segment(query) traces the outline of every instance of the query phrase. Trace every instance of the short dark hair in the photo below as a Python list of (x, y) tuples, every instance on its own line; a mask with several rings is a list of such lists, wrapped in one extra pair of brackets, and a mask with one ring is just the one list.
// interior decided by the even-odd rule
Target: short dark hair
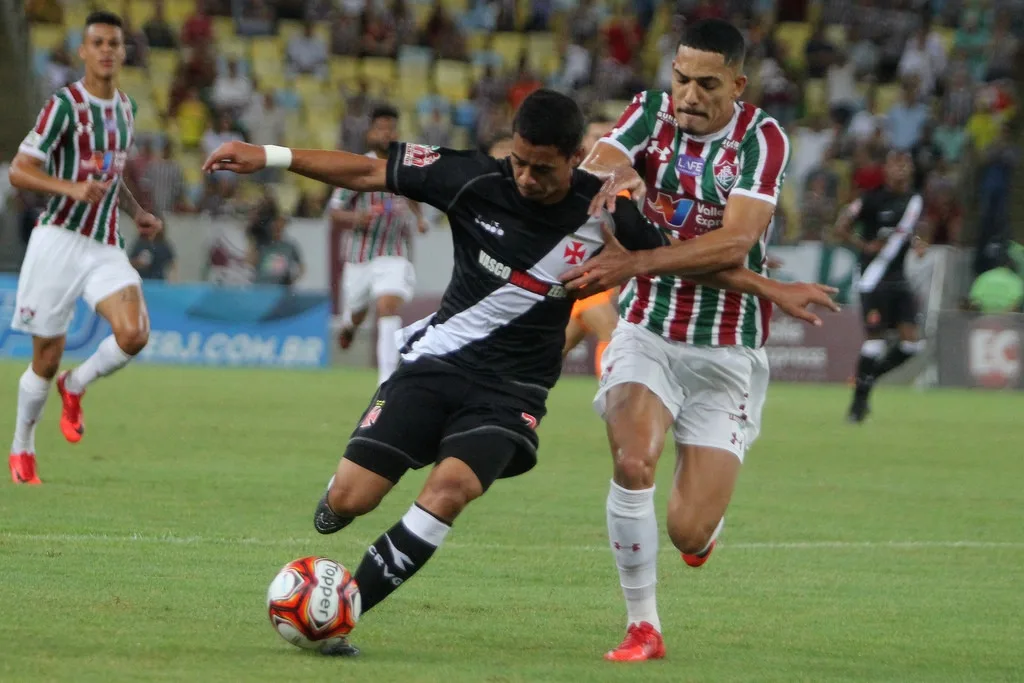
[(746, 49), (745, 39), (740, 31), (732, 24), (726, 21), (718, 19), (707, 19), (688, 26), (684, 31), (679, 43), (679, 47), (687, 47), (700, 51), (721, 54), (727, 66), (742, 67), (745, 59)]
[(528, 96), (522, 103), (516, 113), (513, 124), (513, 131), (531, 144), (541, 146), (554, 146), (567, 158), (576, 152), (580, 147), (584, 133), (584, 117), (579, 107), (573, 99), (565, 95), (549, 89), (539, 89)]
[(370, 117), (371, 123), (380, 118), (392, 118), (397, 120), (399, 117), (399, 113), (398, 109), (391, 105), (385, 104), (374, 106), (371, 112)]
[(502, 130), (494, 134), (486, 144), (485, 153), (490, 155), (495, 146), (502, 142), (507, 141), (512, 139), (512, 133), (506, 130)]
[(85, 28), (98, 24), (114, 26), (123, 30), (123, 22), (120, 16), (112, 12), (100, 10), (91, 12), (87, 17), (85, 23)]

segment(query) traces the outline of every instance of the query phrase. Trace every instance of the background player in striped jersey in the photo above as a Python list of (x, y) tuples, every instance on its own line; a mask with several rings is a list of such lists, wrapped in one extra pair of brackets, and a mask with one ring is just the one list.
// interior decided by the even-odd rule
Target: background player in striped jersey
[(88, 16), (79, 55), (85, 66), (84, 79), (58, 91), (47, 102), (12, 163), (10, 173), (12, 185), (22, 189), (52, 195), (31, 236), (20, 273), (12, 328), (33, 336), (33, 361), (20, 379), (16, 427), (9, 463), (14, 482), (40, 483), (36, 473), (34, 432), (63, 353), (65, 337), (77, 297), (81, 297), (112, 326), (113, 334), (102, 341), (94, 354), (73, 371), (62, 373), (57, 382), (63, 405), (60, 427), (68, 442), (79, 442), (85, 430), (80, 401), (88, 384), (125, 366), (148, 343), (149, 325), (139, 276), (125, 255), (118, 220), (118, 208), (124, 209), (142, 230), (160, 231), (162, 223), (140, 207), (122, 181), (122, 172), (133, 137), (134, 103), (114, 86), (125, 57), (122, 23), (118, 15), (97, 11)]
[(768, 380), (768, 366), (763, 347), (772, 306), (762, 297), (729, 292), (699, 284), (704, 275), (743, 264), (756, 273), (764, 272), (766, 230), (773, 214), (789, 155), (788, 140), (778, 123), (757, 107), (738, 101), (745, 87), (743, 36), (725, 21), (711, 20), (689, 25), (676, 52), (671, 93), (648, 91), (637, 95), (613, 131), (582, 164), (586, 170), (612, 174), (591, 209), (596, 210), (623, 189), (637, 193), (647, 217), (682, 241), (665, 248), (630, 257), (612, 239), (600, 255), (566, 276), (570, 288), (601, 289), (628, 282), (619, 307), (622, 317), (604, 359), (606, 369), (594, 404), (607, 422), (615, 470), (606, 506), (609, 536), (627, 605), (627, 634), (620, 646), (605, 655), (612, 661), (636, 661), (659, 658), (665, 653), (655, 599), (658, 534), (654, 506), (655, 471), (667, 430), (672, 429), (677, 446), (676, 478), (669, 497), (667, 523), (670, 538), (689, 566), (701, 566), (713, 548), (747, 448), (758, 434)]
[[(343, 250), (345, 261), (342, 286), (344, 300), (343, 313), (343, 326), (339, 335), (340, 346), (345, 350), (350, 346), (355, 332), (367, 316), (371, 302), (375, 303), (378, 330), (377, 345), (377, 361), (380, 385), (392, 374), (397, 366), (399, 358), (395, 335), (401, 327), (400, 307), (414, 296), (415, 274), (411, 259), (411, 228), (414, 223), (422, 234), (427, 228), (418, 203), (387, 192), (359, 192), (337, 187), (330, 198), (328, 209), (332, 224), (345, 231)], [(398, 139), (398, 111), (391, 106), (381, 105), (372, 110), (370, 127), (367, 133), (368, 157), (386, 160), (390, 144)]]

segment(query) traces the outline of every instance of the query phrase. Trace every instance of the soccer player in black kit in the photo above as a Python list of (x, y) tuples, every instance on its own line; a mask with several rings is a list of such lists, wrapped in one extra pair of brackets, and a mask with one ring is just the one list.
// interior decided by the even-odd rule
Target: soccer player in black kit
[[(337, 151), (293, 150), (231, 142), (212, 152), (203, 169), (253, 173), (267, 166), (281, 167), (330, 184), (359, 191), (387, 191), (435, 206), (449, 215), (454, 249), (454, 270), (437, 312), (401, 331), (401, 365), (376, 393), (351, 436), (335, 474), (314, 514), (314, 527), (322, 534), (334, 533), (375, 508), (407, 470), (433, 466), (420, 494), (404, 517), (371, 545), (354, 575), (365, 614), (427, 563), (462, 510), (498, 479), (522, 474), (536, 465), (537, 427), (544, 416), (547, 394), (560, 375), (565, 330), (573, 303), (559, 277), (601, 249), (609, 235), (588, 221), (589, 204), (603, 182), (574, 168), (582, 159), (583, 115), (572, 99), (547, 89), (528, 96), (516, 114), (510, 157), (497, 160), (481, 153), (395, 142), (386, 161)], [(663, 233), (644, 219), (633, 202), (621, 197), (612, 216), (615, 238), (629, 250), (650, 249), (669, 244)], [(809, 305), (831, 305), (826, 288), (796, 283), (780, 288), (775, 302), (785, 311), (811, 321)], [(723, 288), (754, 289), (764, 284), (762, 277), (742, 267), (706, 276)], [(349, 655), (358, 652), (348, 643), (327, 654)]]
[[(925, 243), (914, 235), (922, 214), (923, 200), (912, 188), (913, 164), (909, 152), (891, 151), (886, 158), (884, 186), (868, 193), (851, 203), (840, 217), (837, 226), (838, 237), (858, 252), (861, 275), (858, 285), (864, 322), (865, 336), (856, 370), (856, 385), (848, 416), (850, 422), (861, 423), (869, 412), (869, 396), (875, 380), (909, 360), (920, 348), (917, 323), (917, 307), (914, 293), (905, 273), (905, 258), (911, 248), (923, 249)], [(885, 336), (893, 331), (898, 332), (898, 342), (890, 347)], [(854, 224), (859, 224), (860, 230), (853, 231)]]

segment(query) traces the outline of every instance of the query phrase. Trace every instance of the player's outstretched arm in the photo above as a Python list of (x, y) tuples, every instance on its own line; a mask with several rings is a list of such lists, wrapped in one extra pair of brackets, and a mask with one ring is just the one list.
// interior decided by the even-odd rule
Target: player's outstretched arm
[(28, 191), (45, 194), (66, 196), (78, 202), (94, 203), (100, 201), (105, 195), (112, 181), (89, 180), (82, 182), (67, 181), (45, 173), (43, 160), (19, 151), (12, 162), (9, 171), (9, 178), (12, 186)]
[(260, 146), (236, 141), (223, 144), (212, 153), (203, 165), (203, 170), (208, 173), (225, 170), (241, 174), (250, 174), (266, 168), (282, 168), (327, 184), (360, 192), (386, 191), (386, 161), (340, 151), (292, 149), (270, 145)]
[(787, 283), (769, 279), (744, 267), (740, 267), (709, 274), (699, 275), (688, 278), (693, 281), (710, 287), (754, 295), (768, 300), (776, 305), (785, 313), (793, 317), (817, 326), (823, 325), (821, 319), (810, 309), (813, 305), (836, 312), (841, 309), (832, 297), (839, 292), (836, 288), (820, 284), (799, 282)]

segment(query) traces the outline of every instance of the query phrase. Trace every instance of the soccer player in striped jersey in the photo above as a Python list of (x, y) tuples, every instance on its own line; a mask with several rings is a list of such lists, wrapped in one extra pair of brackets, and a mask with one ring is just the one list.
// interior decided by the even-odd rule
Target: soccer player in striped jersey
[(88, 15), (79, 54), (85, 66), (85, 78), (56, 92), (46, 103), (12, 163), (10, 173), (12, 186), (53, 196), (33, 229), (19, 277), (12, 329), (33, 336), (33, 362), (20, 378), (15, 432), (9, 462), (13, 482), (40, 484), (36, 468), (34, 433), (62, 357), (67, 329), (79, 295), (111, 325), (113, 332), (82, 365), (57, 377), (57, 386), (63, 405), (60, 428), (68, 442), (77, 443), (85, 433), (81, 401), (88, 384), (125, 366), (148, 342), (149, 325), (139, 275), (126, 257), (118, 220), (118, 209), (126, 210), (140, 229), (160, 231), (162, 222), (141, 208), (121, 179), (125, 161), (133, 139), (134, 102), (114, 85), (126, 55), (121, 18), (105, 11)]
[[(339, 336), (339, 344), (344, 350), (349, 347), (356, 331), (368, 314), (370, 304), (374, 302), (377, 318), (377, 360), (380, 385), (396, 370), (399, 358), (395, 335), (401, 327), (400, 308), (413, 297), (416, 276), (411, 261), (411, 227), (414, 223), (422, 234), (427, 228), (418, 203), (388, 192), (359, 192), (337, 187), (331, 196), (328, 208), (331, 223), (344, 231), (343, 252), (345, 263), (342, 277), (343, 305), (343, 326)], [(391, 106), (381, 105), (372, 110), (370, 127), (367, 133), (368, 158), (386, 159), (390, 145), (398, 139), (398, 111)]]
[(612, 174), (592, 206), (595, 211), (625, 188), (641, 198), (644, 214), (678, 240), (674, 245), (630, 256), (611, 239), (601, 254), (565, 276), (571, 290), (596, 291), (626, 283), (620, 302), (621, 319), (604, 358), (605, 369), (594, 405), (608, 423), (614, 473), (606, 505), (608, 531), (627, 607), (627, 635), (605, 658), (614, 661), (641, 661), (665, 656), (655, 597), (658, 534), (654, 506), (655, 469), (669, 428), (677, 445), (676, 477), (668, 502), (667, 530), (688, 566), (702, 566), (714, 546), (746, 451), (758, 434), (769, 374), (764, 345), (772, 306), (762, 296), (732, 292), (699, 283), (704, 275), (743, 265), (757, 273), (765, 272), (765, 242), (789, 156), (789, 143), (780, 125), (763, 111), (739, 100), (745, 86), (743, 37), (732, 24), (709, 19), (687, 27), (674, 58), (671, 93), (648, 91), (636, 95), (611, 134), (600, 142), (581, 167), (599, 175)]

